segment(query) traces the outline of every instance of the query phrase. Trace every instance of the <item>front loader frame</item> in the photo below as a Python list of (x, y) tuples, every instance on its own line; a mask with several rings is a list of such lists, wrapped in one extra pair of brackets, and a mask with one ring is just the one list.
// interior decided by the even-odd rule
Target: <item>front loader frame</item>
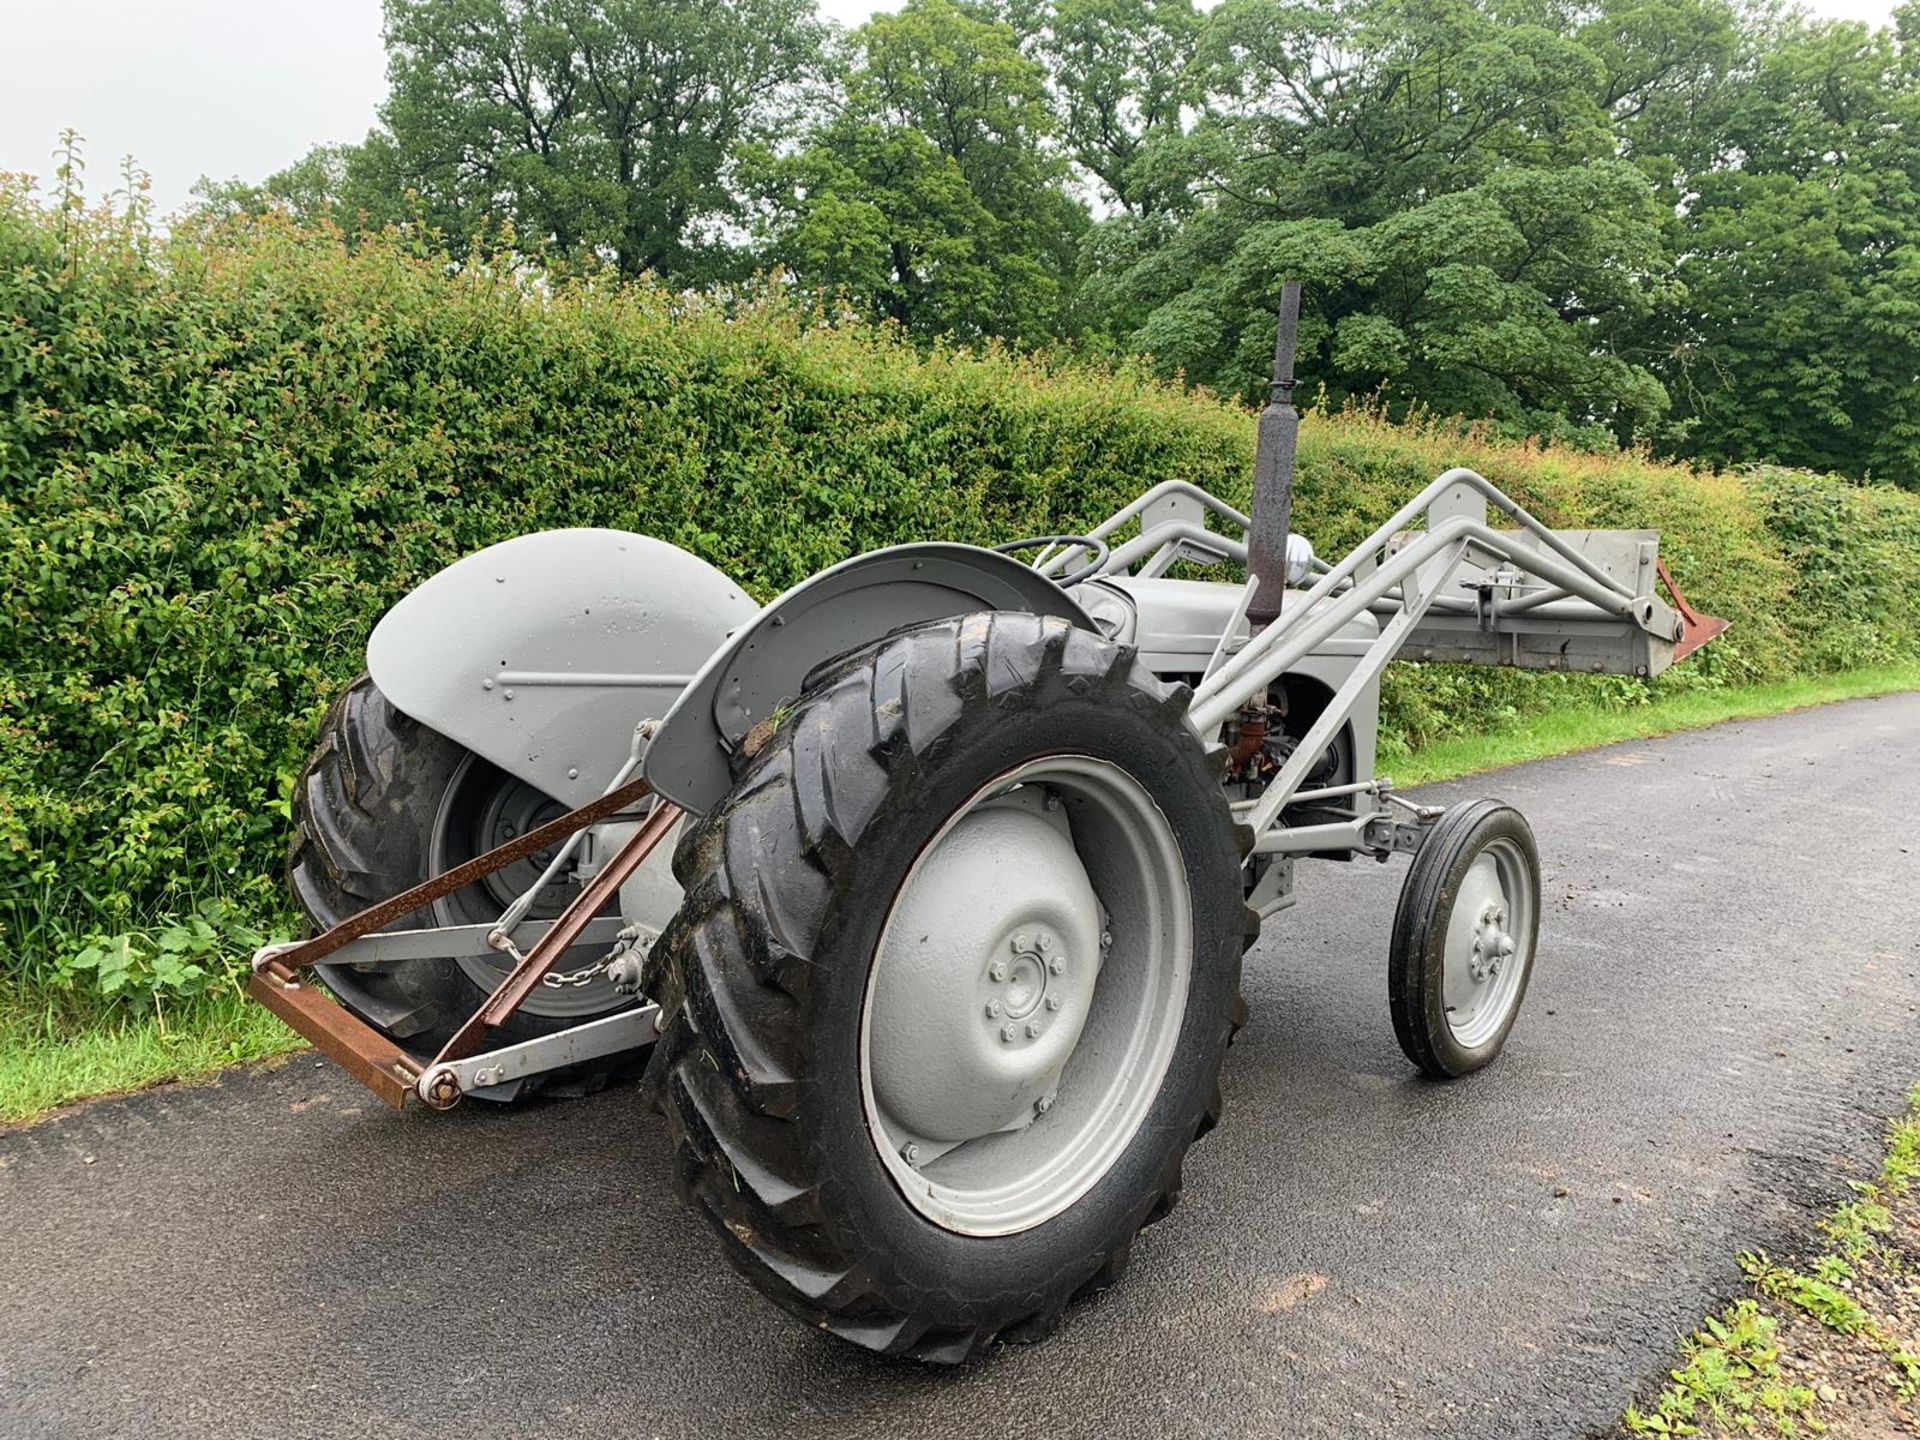
[[(1345, 785), (1303, 790), (1304, 781), (1392, 660), (1411, 650), (1420, 659), (1650, 677), (1725, 629), (1727, 622), (1694, 611), (1657, 557), (1657, 537), (1648, 532), (1560, 532), (1550, 528), (1473, 470), (1457, 468), (1440, 475), (1337, 564), (1312, 563), (1319, 577), (1303, 594), (1291, 596), (1281, 616), (1248, 637), (1246, 621), (1261, 581), (1250, 574), (1190, 703), (1189, 724), (1205, 742), (1317, 648), (1364, 613), (1383, 623), (1373, 641), (1259, 797), (1235, 804), (1236, 817), (1254, 833), (1249, 863), (1263, 867), (1252, 901), (1264, 917), (1292, 903), (1292, 859), (1299, 856), (1375, 855), (1416, 850), (1440, 812), (1399, 800), (1388, 777), (1361, 777)], [(1084, 538), (1105, 542), (1136, 521), (1140, 533), (1112, 547), (1100, 573), (1160, 576), (1180, 563), (1246, 563), (1253, 521), (1220, 498), (1186, 482), (1165, 482), (1118, 511)], [(1282, 818), (1291, 806), (1347, 801), (1352, 818), (1291, 825)], [(1038, 557), (1035, 568), (1056, 576), (1080, 562), (1087, 548), (1068, 546)], [(1511, 531), (1490, 528), (1490, 507), (1515, 524)], [(1671, 607), (1654, 593), (1656, 584), (1668, 589)]]

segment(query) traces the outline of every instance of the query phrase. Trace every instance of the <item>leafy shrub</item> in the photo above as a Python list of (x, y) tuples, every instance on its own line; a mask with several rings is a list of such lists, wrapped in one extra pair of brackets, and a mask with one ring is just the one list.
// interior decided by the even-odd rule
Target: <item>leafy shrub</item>
[(210, 993), (227, 981), (231, 959), (267, 943), (269, 936), (219, 898), (202, 900), (193, 912), (160, 928), (90, 936), (78, 950), (55, 952), (52, 976), (57, 987), (109, 1000), (122, 998), (139, 1007), (161, 999), (189, 999)]
[(1800, 662), (1807, 668), (1825, 670), (1910, 659), (1920, 648), (1920, 504), (1911, 493), (1875, 486), (1834, 484), (1829, 478), (1769, 467), (1753, 474), (1747, 487), (1789, 567), (1792, 611), (1809, 622), (1801, 640)]
[[(830, 327), (774, 298), (708, 302), (599, 277), (535, 283), (504, 263), (457, 266), (404, 232), (355, 241), (273, 217), (154, 240), (123, 217), (40, 205), (20, 190), (0, 190), (0, 793), (0, 984), (178, 994), (206, 981), (216, 952), (195, 925), (274, 927), (289, 920), (278, 879), (294, 783), (329, 699), (357, 672), (370, 624), (408, 589), (458, 556), (521, 531), (572, 523), (641, 529), (703, 555), (763, 598), (851, 552), (935, 536), (978, 542), (1086, 527), (1157, 480), (1181, 476), (1245, 502), (1254, 447), (1250, 415), (1136, 373), (990, 350), (917, 352), (888, 331)], [(1330, 554), (1354, 542), (1446, 465), (1472, 464), (1555, 524), (1654, 526), (1696, 603), (1736, 620), (1730, 636), (1660, 685), (1724, 684), (1916, 653), (1915, 502), (1807, 474), (1712, 478), (1643, 460), (1498, 444), (1485, 435), (1355, 413), (1310, 416), (1302, 440), (1297, 526)], [(1383, 709), (1391, 729), (1419, 741), (1579, 696), (1637, 704), (1640, 683), (1402, 666), (1390, 678)]]

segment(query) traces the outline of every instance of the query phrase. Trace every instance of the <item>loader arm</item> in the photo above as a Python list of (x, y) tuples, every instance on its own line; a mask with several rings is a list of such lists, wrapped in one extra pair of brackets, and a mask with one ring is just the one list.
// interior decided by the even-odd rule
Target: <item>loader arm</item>
[[(1188, 720), (1203, 740), (1259, 696), (1322, 641), (1364, 610), (1387, 619), (1378, 637), (1262, 795), (1238, 808), (1255, 834), (1254, 855), (1310, 854), (1341, 845), (1359, 852), (1416, 848), (1424, 832), (1418, 816), (1410, 825), (1361, 808), (1351, 823), (1290, 829), (1279, 822), (1283, 809), (1300, 798), (1307, 771), (1390, 662), (1410, 649), (1423, 660), (1514, 665), (1549, 670), (1653, 676), (1670, 665), (1689, 634), (1688, 619), (1653, 594), (1658, 575), (1657, 535), (1652, 532), (1553, 531), (1475, 472), (1457, 468), (1445, 473), (1320, 578), (1299, 604), (1220, 661), (1195, 692)], [(1489, 505), (1516, 523), (1513, 530), (1495, 531), (1488, 523)], [(1357, 787), (1384, 798), (1391, 783), (1382, 779)], [(1693, 614), (1696, 631), (1720, 623)], [(1426, 530), (1409, 533), (1407, 527), (1423, 517)]]
[[(1272, 857), (1417, 850), (1433, 818), (1393, 796), (1389, 777), (1365, 777), (1333, 789), (1303, 790), (1306, 777), (1334, 738), (1370, 704), (1386, 666), (1395, 659), (1506, 666), (1555, 672), (1655, 676), (1728, 628), (1726, 622), (1693, 609), (1660, 559), (1657, 531), (1554, 530), (1475, 472), (1461, 467), (1439, 476), (1337, 564), (1311, 561), (1319, 579), (1264, 628), (1247, 623), (1257, 581), (1248, 577), (1190, 702), (1189, 723), (1208, 743), (1357, 618), (1370, 615), (1381, 627), (1286, 762), (1258, 796), (1236, 803), (1236, 813), (1254, 831), (1252, 866)], [(1102, 575), (1155, 576), (1179, 562), (1247, 564), (1251, 518), (1222, 500), (1184, 482), (1165, 482), (1087, 533), (1090, 539), (1112, 542)], [(1289, 827), (1280, 818), (1290, 804), (1333, 800), (1351, 808), (1351, 819)], [(1254, 902), (1265, 914), (1290, 902), (1290, 869), (1274, 867), (1274, 882)], [(1080, 562), (1086, 550), (1070, 548), (1040, 557), (1036, 567), (1051, 575)]]

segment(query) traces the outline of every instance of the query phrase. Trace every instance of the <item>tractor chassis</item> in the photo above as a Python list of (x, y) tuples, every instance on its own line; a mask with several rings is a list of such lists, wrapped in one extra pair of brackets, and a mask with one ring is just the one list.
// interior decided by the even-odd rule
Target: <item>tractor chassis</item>
[[(1446, 472), (1337, 565), (1321, 565), (1316, 582), (1274, 621), (1253, 632), (1245, 622), (1261, 581), (1250, 576), (1189, 703), (1188, 722), (1204, 743), (1322, 643), (1363, 613), (1383, 623), (1286, 763), (1256, 796), (1234, 803), (1235, 818), (1250, 831), (1248, 902), (1264, 919), (1294, 904), (1296, 859), (1416, 854), (1443, 811), (1402, 800), (1384, 775), (1314, 788), (1304, 782), (1395, 657), (1502, 664), (1550, 670), (1652, 675), (1725, 627), (1688, 606), (1641, 532), (1555, 532), (1469, 469)], [(654, 1037), (656, 1012), (645, 1004), (516, 1045), (486, 1046), (571, 947), (609, 945), (606, 963), (624, 963), (636, 982), (639, 956), (652, 939), (600, 913), (685, 813), (662, 796), (556, 921), (524, 922), (525, 896), (493, 924), (388, 932), (382, 928), (494, 871), (559, 844), (541, 883), (557, 872), (591, 825), (624, 818), (652, 789), (637, 772), (656, 726), (637, 726), (631, 758), (601, 798), (304, 941), (265, 947), (255, 955), (249, 993), (396, 1109), (411, 1095), (435, 1109), (451, 1109), (464, 1095), (645, 1045)], [(498, 988), (430, 1062), (423, 1063), (309, 983), (301, 972), (321, 959), (373, 969), (422, 957), (483, 953), (504, 952), (517, 962)], [(1140, 533), (1105, 556), (1100, 574), (1158, 576), (1180, 563), (1247, 563), (1251, 520), (1217, 497), (1181, 481), (1153, 488), (1083, 538), (1092, 543), (1136, 521)], [(1041, 554), (1033, 569), (1054, 577), (1085, 561), (1091, 546), (1068, 544)], [(1341, 818), (1289, 823), (1303, 805)], [(1489, 504), (1517, 525), (1497, 532), (1486, 523)], [(513, 944), (516, 930), (533, 941), (524, 953)], [(1655, 585), (1667, 587), (1673, 607), (1655, 598)]]

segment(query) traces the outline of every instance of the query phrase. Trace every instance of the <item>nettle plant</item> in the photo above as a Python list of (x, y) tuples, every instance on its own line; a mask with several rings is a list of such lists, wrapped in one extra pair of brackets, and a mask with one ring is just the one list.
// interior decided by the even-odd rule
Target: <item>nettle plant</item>
[(127, 1003), (136, 1009), (152, 1008), (167, 1000), (190, 999), (234, 984), (231, 957), (286, 936), (270, 934), (249, 922), (227, 902), (208, 898), (178, 921), (156, 928), (93, 936), (78, 950), (55, 957), (55, 981), (61, 988)]

